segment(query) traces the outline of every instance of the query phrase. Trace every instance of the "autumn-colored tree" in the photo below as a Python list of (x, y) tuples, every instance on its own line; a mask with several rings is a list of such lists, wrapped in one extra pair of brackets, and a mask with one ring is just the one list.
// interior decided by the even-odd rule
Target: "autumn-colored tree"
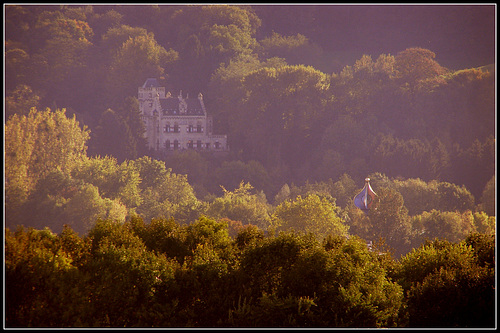
[(436, 54), (433, 52), (427, 49), (416, 47), (414, 48), (409, 48), (398, 53), (395, 58), (395, 69), (399, 78), (400, 78), (403, 86), (407, 85), (412, 96), (421, 82), (427, 79), (431, 79), (439, 75), (445, 74), (447, 70), (443, 67), (435, 60)]
[(5, 123), (5, 181), (7, 216), (8, 226), (15, 222), (10, 214), (22, 205), (36, 186), (37, 182), (55, 170), (60, 170), (67, 174), (86, 157), (86, 143), (89, 137), (89, 132), (85, 126), (81, 128), (75, 116), (68, 118), (65, 113), (65, 109), (52, 111), (48, 109), (42, 111), (32, 108), (27, 116), (14, 115)]

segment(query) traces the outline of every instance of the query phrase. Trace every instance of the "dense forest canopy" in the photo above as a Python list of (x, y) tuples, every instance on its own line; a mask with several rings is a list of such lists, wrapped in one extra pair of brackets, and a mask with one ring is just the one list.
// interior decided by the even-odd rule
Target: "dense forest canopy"
[[(496, 227), (496, 130), (495, 5), (4, 5), (5, 121), (5, 209), (9, 279), (27, 278), (54, 254), (59, 270), (46, 273), (56, 293), (66, 294), (65, 285), (78, 278), (87, 281), (71, 292), (77, 302), (66, 300), (69, 308), (82, 306), (86, 297), (95, 297), (93, 303), (110, 310), (105, 316), (93, 316), (100, 309), (88, 305), (79, 323), (46, 316), (44, 306), (56, 304), (49, 294), (38, 296), (16, 284), (33, 311), (16, 301), (8, 313), (12, 325), (47, 325), (246, 326), (253, 322), (274, 326), (356, 326), (356, 318), (366, 318), (359, 326), (409, 326), (435, 325), (435, 317), (422, 317), (422, 307), (435, 296), (429, 288), (453, 290), (454, 280), (471, 287), (464, 295), (487, 293), (494, 271), (474, 249), (490, 248)], [(144, 125), (140, 117), (137, 88), (153, 76), (171, 93), (203, 94), (208, 113), (214, 116), (214, 132), (227, 134), (230, 150), (225, 156), (188, 150), (168, 154), (147, 149)], [(116, 269), (148, 275), (141, 290), (126, 300), (100, 302), (108, 296), (92, 289), (110, 282), (89, 273), (101, 266), (123, 265), (114, 259), (123, 256), (132, 261)], [(362, 266), (375, 254), (362, 248), (368, 241), (378, 244), (379, 250), (400, 260), (379, 258), (379, 280), (345, 262), (353, 280), (343, 283), (334, 262), (348, 255)], [(417, 254), (441, 257), (452, 251), (461, 265), (446, 263), (418, 278), (411, 273), (426, 265)], [(373, 209), (365, 213), (353, 205), (353, 197), (360, 191), (365, 177), (369, 177), (376, 196)], [(178, 299), (187, 285), (206, 279), (231, 296), (222, 301), (193, 287), (192, 298)], [(348, 286), (333, 290), (320, 275), (311, 285), (301, 286), (299, 276), (316, 269)], [(225, 304), (224, 317), (203, 311), (204, 319), (192, 317), (204, 304), (195, 305), (195, 298), (207, 304)], [(126, 306), (135, 303), (154, 304), (156, 315), (143, 309), (129, 321)], [(167, 290), (181, 303), (167, 302), (153, 290)], [(355, 282), (371, 278), (374, 298)], [(472, 325), (454, 312), (449, 325)], [(281, 262), (257, 260), (286, 252)], [(246, 291), (227, 290), (225, 285), (234, 282)], [(267, 318), (265, 314), (278, 309), (283, 317)], [(320, 310), (336, 306), (343, 311), (334, 314)], [(34, 290), (45, 286), (31, 279)], [(133, 278), (122, 287), (137, 286)], [(289, 314), (300, 309), (298, 318)], [(20, 225), (37, 229), (16, 229)], [(60, 275), (65, 282), (55, 283)]]

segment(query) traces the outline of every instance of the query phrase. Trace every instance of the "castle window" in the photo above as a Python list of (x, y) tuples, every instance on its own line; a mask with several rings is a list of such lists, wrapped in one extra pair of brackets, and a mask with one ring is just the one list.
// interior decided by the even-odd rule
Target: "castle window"
[(164, 146), (165, 144), (165, 149), (169, 150), (171, 148), (170, 141), (171, 140), (166, 140)]
[(189, 125), (187, 128), (187, 132), (192, 133), (193, 131), (193, 125)]
[(163, 131), (165, 133), (169, 133), (170, 131), (170, 125), (168, 124), (166, 124)]
[(193, 148), (193, 141), (191, 140), (189, 140), (187, 144), (187, 148), (193, 149), (191, 148)]
[(196, 148), (202, 148), (202, 145), (201, 140), (197, 140), (196, 144)]
[(174, 148), (176, 151), (179, 147), (179, 141), (178, 140), (174, 140)]
[(179, 133), (180, 132), (179, 127), (179, 125), (178, 124), (174, 124), (173, 132), (175, 133)]
[(198, 133), (202, 133), (203, 131), (203, 129), (201, 125), (199, 123), (197, 126), (196, 132)]

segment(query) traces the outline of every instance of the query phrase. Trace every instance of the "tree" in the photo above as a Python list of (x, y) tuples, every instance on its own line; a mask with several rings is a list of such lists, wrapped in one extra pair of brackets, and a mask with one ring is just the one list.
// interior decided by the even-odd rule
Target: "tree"
[(324, 111), (324, 98), (329, 85), (329, 81), (326, 75), (310, 67), (302, 66), (285, 66), (277, 68), (264, 68), (253, 72), (243, 78), (241, 89), (245, 98), (239, 101), (238, 107), (232, 109), (237, 110), (229, 116), (229, 123), (232, 130), (230, 134), (234, 137), (234, 149), (241, 149), (252, 158), (258, 160), (266, 166), (277, 166), (282, 162), (296, 168), (304, 162), (310, 154), (309, 145), (313, 139), (313, 129), (320, 117)]
[(404, 204), (404, 200), (400, 193), (392, 188), (377, 188), (377, 195), (375, 198), (374, 203), (368, 215), (370, 222), (373, 227), (372, 231), (374, 239), (370, 240), (377, 240), (381, 238), (385, 239), (386, 243), (395, 250), (395, 255), (400, 255), (406, 253), (410, 250), (412, 235), (410, 221), (408, 215), (408, 211)]
[(271, 36), (260, 40), (259, 42), (260, 46), (258, 49), (260, 54), (263, 59), (267, 59), (277, 57), (286, 59), (287, 63), (291, 65), (306, 64), (314, 64), (316, 59), (318, 59), (321, 55), (321, 48), (317, 45), (313, 43), (305, 36), (299, 33), (295, 35), (287, 36), (283, 36), (278, 33), (273, 32)]
[(77, 13), (78, 10), (72, 11), (58, 10), (54, 11), (46, 10), (36, 15), (36, 22), (33, 27), (32, 33), (34, 42), (31, 46), (30, 78), (27, 82), (37, 91), (43, 92), (43, 99), (47, 105), (54, 103), (74, 108), (80, 111), (83, 103), (80, 93), (74, 93), (80, 89), (79, 83), (85, 81), (80, 78), (86, 78), (87, 67), (89, 58), (89, 53), (93, 46), (92, 41), (94, 33), (87, 23), (84, 11)]
[(118, 164), (116, 159), (108, 156), (104, 157), (89, 158), (72, 172), (72, 177), (93, 185), (98, 188), (102, 196), (109, 199), (118, 201), (127, 207), (129, 214), (133, 214), (138, 206), (140, 206), (143, 200), (141, 196), (141, 190), (139, 186), (141, 180), (139, 171), (133, 161), (128, 161)]
[(168, 218), (173, 217), (181, 223), (189, 223), (197, 219), (206, 209), (205, 205), (196, 198), (193, 188), (188, 182), (186, 175), (172, 173), (172, 169), (166, 169), (165, 163), (147, 157), (143, 157), (135, 161), (130, 162), (131, 166), (137, 170), (142, 181), (140, 188), (141, 192), (141, 202), (137, 209), (136, 213), (148, 222), (153, 218)]
[(20, 116), (26, 116), (32, 108), (37, 108), (39, 103), (40, 98), (29, 86), (22, 84), (24, 85), (18, 85), (14, 91), (10, 92), (6, 95), (5, 102), (5, 119), (8, 120), (12, 115), (17, 114)]
[(20, 82), (25, 82), (26, 76), (28, 75), (29, 55), (24, 49), (20, 48), (9, 48), (9, 43), (6, 43), (5, 60), (5, 78), (6, 90), (8, 91), (16, 89), (16, 88), (23, 83)]
[(111, 29), (119, 26), (124, 16), (117, 11), (113, 9), (106, 11), (101, 14), (96, 12), (94, 7), (93, 13), (88, 17), (88, 22), (90, 26), (94, 32), (95, 36), (102, 36)]
[(197, 196), (202, 199), (212, 188), (210, 187), (211, 183), (211, 177), (209, 177), (209, 171), (211, 166), (209, 158), (192, 149), (184, 151), (176, 151), (172, 154), (170, 154), (164, 158), (166, 164), (174, 173), (187, 175), (191, 185), (192, 183)]
[(85, 126), (81, 128), (75, 116), (68, 118), (65, 113), (65, 109), (52, 111), (48, 109), (41, 111), (33, 108), (27, 116), (14, 115), (5, 123), (5, 173), (6, 215), (8, 224), (15, 223), (13, 219), (17, 208), (24, 203), (37, 184), (38, 180), (43, 178), (56, 169), (67, 174), (86, 157), (86, 143), (89, 137), (89, 132)]
[(427, 239), (432, 240), (436, 238), (441, 239), (445, 239), (451, 242), (457, 242), (463, 240), (468, 235), (477, 230), (474, 221), (474, 217), (471, 211), (462, 212), (438, 211), (434, 209), (416, 216), (412, 220), (413, 228), (417, 231), (420, 241)]
[(409, 215), (416, 215), (426, 211), (430, 211), (433, 209), (443, 211), (458, 211), (463, 212), (474, 209), (474, 196), (463, 186), (458, 186), (454, 184), (446, 182), (439, 182), (435, 180), (428, 182), (423, 181), (419, 178), (409, 178), (405, 180), (398, 180), (396, 179), (392, 181), (394, 188), (403, 196)]
[(395, 277), (407, 293), (409, 327), (492, 327), (494, 323), (494, 269), (486, 266), (479, 265), (473, 247), (462, 241), (454, 244), (447, 241), (436, 241), (425, 244), (403, 257), (395, 271)]
[(130, 129), (120, 116), (116, 112), (111, 109), (107, 109), (101, 116), (98, 123), (93, 132), (89, 145), (89, 154), (92, 156), (101, 156), (109, 155), (114, 157), (121, 162), (129, 157), (127, 150), (128, 136)]
[(234, 105), (244, 100), (246, 93), (242, 88), (242, 84), (241, 80), (252, 72), (264, 68), (276, 68), (287, 65), (284, 59), (276, 58), (268, 59), (265, 61), (261, 61), (256, 54), (240, 54), (223, 64), (213, 72), (208, 85), (207, 104), (212, 105), (211, 110), (214, 115), (214, 128), (222, 133), (228, 133), (231, 129), (229, 121), (232, 119), (234, 111)]
[(143, 83), (145, 77), (159, 77), (164, 76), (165, 66), (176, 60), (178, 56), (177, 52), (171, 49), (167, 51), (166, 49), (157, 43), (152, 32), (145, 35), (141, 35), (134, 37), (129, 37), (121, 46), (112, 59), (106, 82), (106, 86), (109, 96), (114, 96), (111, 100), (113, 104), (117, 103), (128, 96), (135, 96), (137, 92), (137, 88)]
[(144, 124), (140, 117), (138, 102), (135, 97), (127, 97), (123, 103), (114, 110), (109, 108), (102, 113), (97, 124), (93, 130), (93, 134), (90, 141), (89, 154), (93, 156), (104, 155), (110, 155), (115, 157), (121, 162), (127, 159), (135, 159), (143, 155), (146, 151), (146, 140), (144, 136), (145, 129)]
[[(110, 220), (104, 220), (97, 223), (90, 231), (88, 237), (92, 242), (92, 260), (84, 267), (89, 273), (89, 295), (92, 305), (92, 320), (95, 326), (131, 326), (135, 325), (144, 326), (150, 326), (156, 323), (163, 325), (170, 320), (172, 311), (175, 306), (172, 302), (163, 300), (162, 305), (160, 305), (161, 294), (167, 295), (170, 286), (174, 286), (174, 272), (180, 267), (177, 262), (169, 260), (164, 256), (158, 256), (147, 250), (145, 245), (138, 236), (134, 234), (129, 225), (115, 222)], [(153, 311), (151, 306), (160, 312)], [(120, 279), (116, 279), (117, 273)]]
[(222, 162), (221, 166), (214, 170), (213, 177), (214, 185), (219, 186), (224, 188), (235, 189), (243, 182), (250, 183), (257, 188), (267, 192), (273, 188), (270, 188), (271, 183), (271, 179), (267, 171), (260, 162), (252, 160), (247, 163), (237, 160), (233, 161), (226, 161)]
[(441, 66), (434, 60), (436, 56), (435, 53), (427, 49), (419, 48), (409, 48), (398, 53), (395, 58), (395, 69), (399, 78), (401, 79), (403, 87), (406, 84), (409, 88), (410, 93), (413, 97), (419, 83), (423, 81), (446, 73), (446, 69)]
[(354, 237), (347, 239), (342, 236), (330, 236), (320, 244), (313, 236), (282, 233), (276, 237), (265, 238), (260, 244), (245, 251), (241, 260), (241, 270), (244, 275), (245, 293), (241, 296), (237, 307), (231, 311), (230, 323), (237, 326), (276, 327), (388, 327), (396, 326), (398, 313), (403, 297), (401, 288), (385, 276), (384, 268), (376, 258), (378, 255), (368, 250), (364, 241)]
[(209, 216), (217, 219), (228, 218), (232, 220), (239, 221), (243, 224), (252, 224), (266, 230), (269, 224), (268, 204), (264, 194), (262, 193), (252, 194), (251, 191), (254, 187), (249, 183), (241, 182), (238, 188), (231, 192), (223, 188), (224, 195), (215, 199), (209, 206), (206, 213)]
[(343, 222), (338, 215), (339, 211), (334, 202), (330, 201), (325, 197), (322, 198), (315, 194), (311, 194), (303, 198), (299, 196), (292, 201), (288, 200), (281, 203), (276, 209), (271, 217), (272, 223), (271, 225), (279, 231), (285, 231), (294, 230), (297, 232), (314, 233), (318, 239), (322, 239), (330, 235), (338, 236), (347, 234), (348, 227)]
[(97, 187), (89, 183), (85, 183), (79, 179), (74, 179), (69, 175), (56, 170), (39, 180), (36, 187), (27, 200), (21, 207), (19, 216), (14, 223), (18, 224), (41, 229), (47, 227), (56, 232), (62, 232), (64, 224), (65, 225), (82, 234), (88, 231), (95, 221), (100, 218), (104, 219), (108, 218), (122, 222), (125, 221), (127, 214), (127, 208), (117, 199), (102, 198)]
[(6, 230), (5, 239), (5, 283), (9, 286), (6, 290), (6, 298), (5, 321), (7, 327), (72, 327), (82, 325), (86, 322), (89, 306), (85, 301), (86, 293), (79, 285), (85, 278), (72, 263), (72, 259), (62, 245), (61, 239), (48, 228), (41, 230), (27, 229), (20, 227), (14, 231)]
[(353, 179), (348, 174), (344, 174), (339, 177), (337, 181), (333, 185), (331, 190), (332, 192), (332, 196), (336, 199), (336, 203), (341, 207), (346, 207), (353, 199), (356, 193), (357, 188)]
[(127, 97), (122, 105), (118, 108), (118, 112), (121, 116), (125, 124), (127, 129), (126, 133), (128, 137), (126, 141), (127, 142), (126, 149), (128, 159), (136, 159), (142, 156), (146, 151), (146, 140), (144, 135), (145, 131), (145, 126), (140, 116), (139, 105), (138, 101), (136, 97)]
[(496, 209), (495, 192), (496, 184), (495, 180), (495, 176), (493, 176), (487, 183), (484, 188), (482, 195), (480, 199), (480, 205), (481, 209), (489, 215), (492, 216), (496, 216)]

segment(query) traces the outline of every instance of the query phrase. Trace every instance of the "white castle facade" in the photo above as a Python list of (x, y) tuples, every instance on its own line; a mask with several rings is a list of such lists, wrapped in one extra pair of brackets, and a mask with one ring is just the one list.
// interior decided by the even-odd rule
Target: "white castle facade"
[(214, 135), (212, 132), (212, 117), (207, 114), (201, 92), (196, 98), (182, 97), (182, 90), (178, 97), (173, 97), (170, 92), (166, 93), (165, 88), (159, 86), (157, 79), (148, 77), (143, 86), (138, 88), (138, 97), (140, 113), (146, 129), (145, 135), (148, 142), (148, 147), (158, 151), (162, 150), (167, 151), (194, 149), (200, 151), (228, 151), (227, 140), (227, 135)]

